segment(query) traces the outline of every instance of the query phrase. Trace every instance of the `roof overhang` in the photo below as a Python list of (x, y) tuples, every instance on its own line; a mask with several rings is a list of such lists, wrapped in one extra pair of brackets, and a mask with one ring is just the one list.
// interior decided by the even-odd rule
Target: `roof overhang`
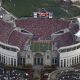
[(80, 37), (80, 29), (78, 32), (74, 34), (75, 36)]

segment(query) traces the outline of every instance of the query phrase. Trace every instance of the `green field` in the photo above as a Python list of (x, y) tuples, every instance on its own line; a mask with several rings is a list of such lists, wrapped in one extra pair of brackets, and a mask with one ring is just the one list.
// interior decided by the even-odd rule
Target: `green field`
[(67, 13), (63, 10), (61, 8), (60, 4), (59, 4), (55, 2), (53, 1), (55, 0), (3, 0), (3, 2), (2, 6), (6, 9), (14, 14), (15, 16), (20, 17), (26, 17), (33, 16), (33, 14), (31, 14), (39, 8), (44, 8), (51, 9), (53, 12), (53, 16), (56, 17), (60, 17), (58, 18), (63, 17), (67, 17), (65, 18), (75, 16), (77, 15), (80, 15), (80, 9), (77, 9), (76, 7), (77, 12), (75, 14), (75, 11), (73, 7), (69, 8), (69, 10), (70, 14)]
[(46, 50), (51, 50), (52, 47), (51, 44), (45, 43), (36, 43), (32, 42), (31, 45), (31, 50), (34, 52), (40, 52), (38, 51), (42, 52), (46, 52)]

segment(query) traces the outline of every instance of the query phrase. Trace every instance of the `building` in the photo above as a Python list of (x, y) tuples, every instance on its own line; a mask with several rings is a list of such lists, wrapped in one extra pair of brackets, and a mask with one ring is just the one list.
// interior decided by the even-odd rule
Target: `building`
[(0, 62), (1, 62), (9, 66), (12, 65), (13, 66), (17, 66), (17, 63), (18, 59), (17, 61), (18, 53), (20, 50), (18, 47), (9, 45), (4, 43), (0, 42)]

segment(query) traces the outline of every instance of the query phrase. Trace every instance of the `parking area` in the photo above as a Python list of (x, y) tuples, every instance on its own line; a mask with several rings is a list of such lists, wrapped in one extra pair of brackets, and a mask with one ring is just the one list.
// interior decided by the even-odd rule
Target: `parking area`
[(6, 68), (4, 65), (0, 64), (0, 80), (32, 80), (33, 75), (32, 77), (33, 74), (33, 70), (29, 69), (24, 70), (20, 69), (12, 68)]
[(54, 71), (49, 75), (48, 80), (80, 80), (80, 69), (67, 68), (63, 69), (59, 69), (55, 71)]
[(14, 70), (5, 70), (4, 68), (0, 68), (0, 79), (3, 80), (23, 80), (27, 79), (26, 76), (26, 72), (21, 71), (13, 69)]
[(61, 75), (61, 77), (60, 75), (58, 80), (80, 80), (80, 70), (74, 69), (76, 70), (67, 70), (62, 72)]

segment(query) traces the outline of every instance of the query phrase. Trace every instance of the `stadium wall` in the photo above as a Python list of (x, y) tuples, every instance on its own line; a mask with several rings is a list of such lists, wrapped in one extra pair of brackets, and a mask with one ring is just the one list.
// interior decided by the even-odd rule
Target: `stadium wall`
[[(39, 58), (40, 64), (41, 65), (51, 65), (52, 58), (51, 55), (51, 51), (47, 50), (46, 52), (37, 52), (27, 51), (26, 54), (26, 63), (24, 64), (28, 65), (26, 64), (37, 65), (39, 64), (38, 61)], [(35, 63), (35, 59), (36, 57), (36, 61)], [(42, 62), (41, 60), (42, 58)], [(41, 64), (41, 63), (42, 63), (43, 64)]]
[(76, 64), (80, 63), (80, 43), (76, 43), (78, 44), (70, 45), (72, 46), (63, 47), (59, 49), (58, 48), (59, 54), (59, 66), (60, 68), (65, 67), (69, 67)]
[(33, 54), (31, 50), (30, 50), (26, 52), (26, 62), (25, 63), (26, 65), (29, 64), (33, 65), (34, 63)]
[(51, 65), (52, 58), (51, 55), (51, 51), (47, 50), (44, 57), (44, 65)]
[(70, 0), (73, 2), (80, 1), (80, 0)]
[(9, 45), (4, 43), (0, 42), (0, 62), (6, 64), (4, 65), (8, 65), (11, 66), (9, 65), (13, 66), (17, 66), (17, 55), (20, 50), (18, 47)]

